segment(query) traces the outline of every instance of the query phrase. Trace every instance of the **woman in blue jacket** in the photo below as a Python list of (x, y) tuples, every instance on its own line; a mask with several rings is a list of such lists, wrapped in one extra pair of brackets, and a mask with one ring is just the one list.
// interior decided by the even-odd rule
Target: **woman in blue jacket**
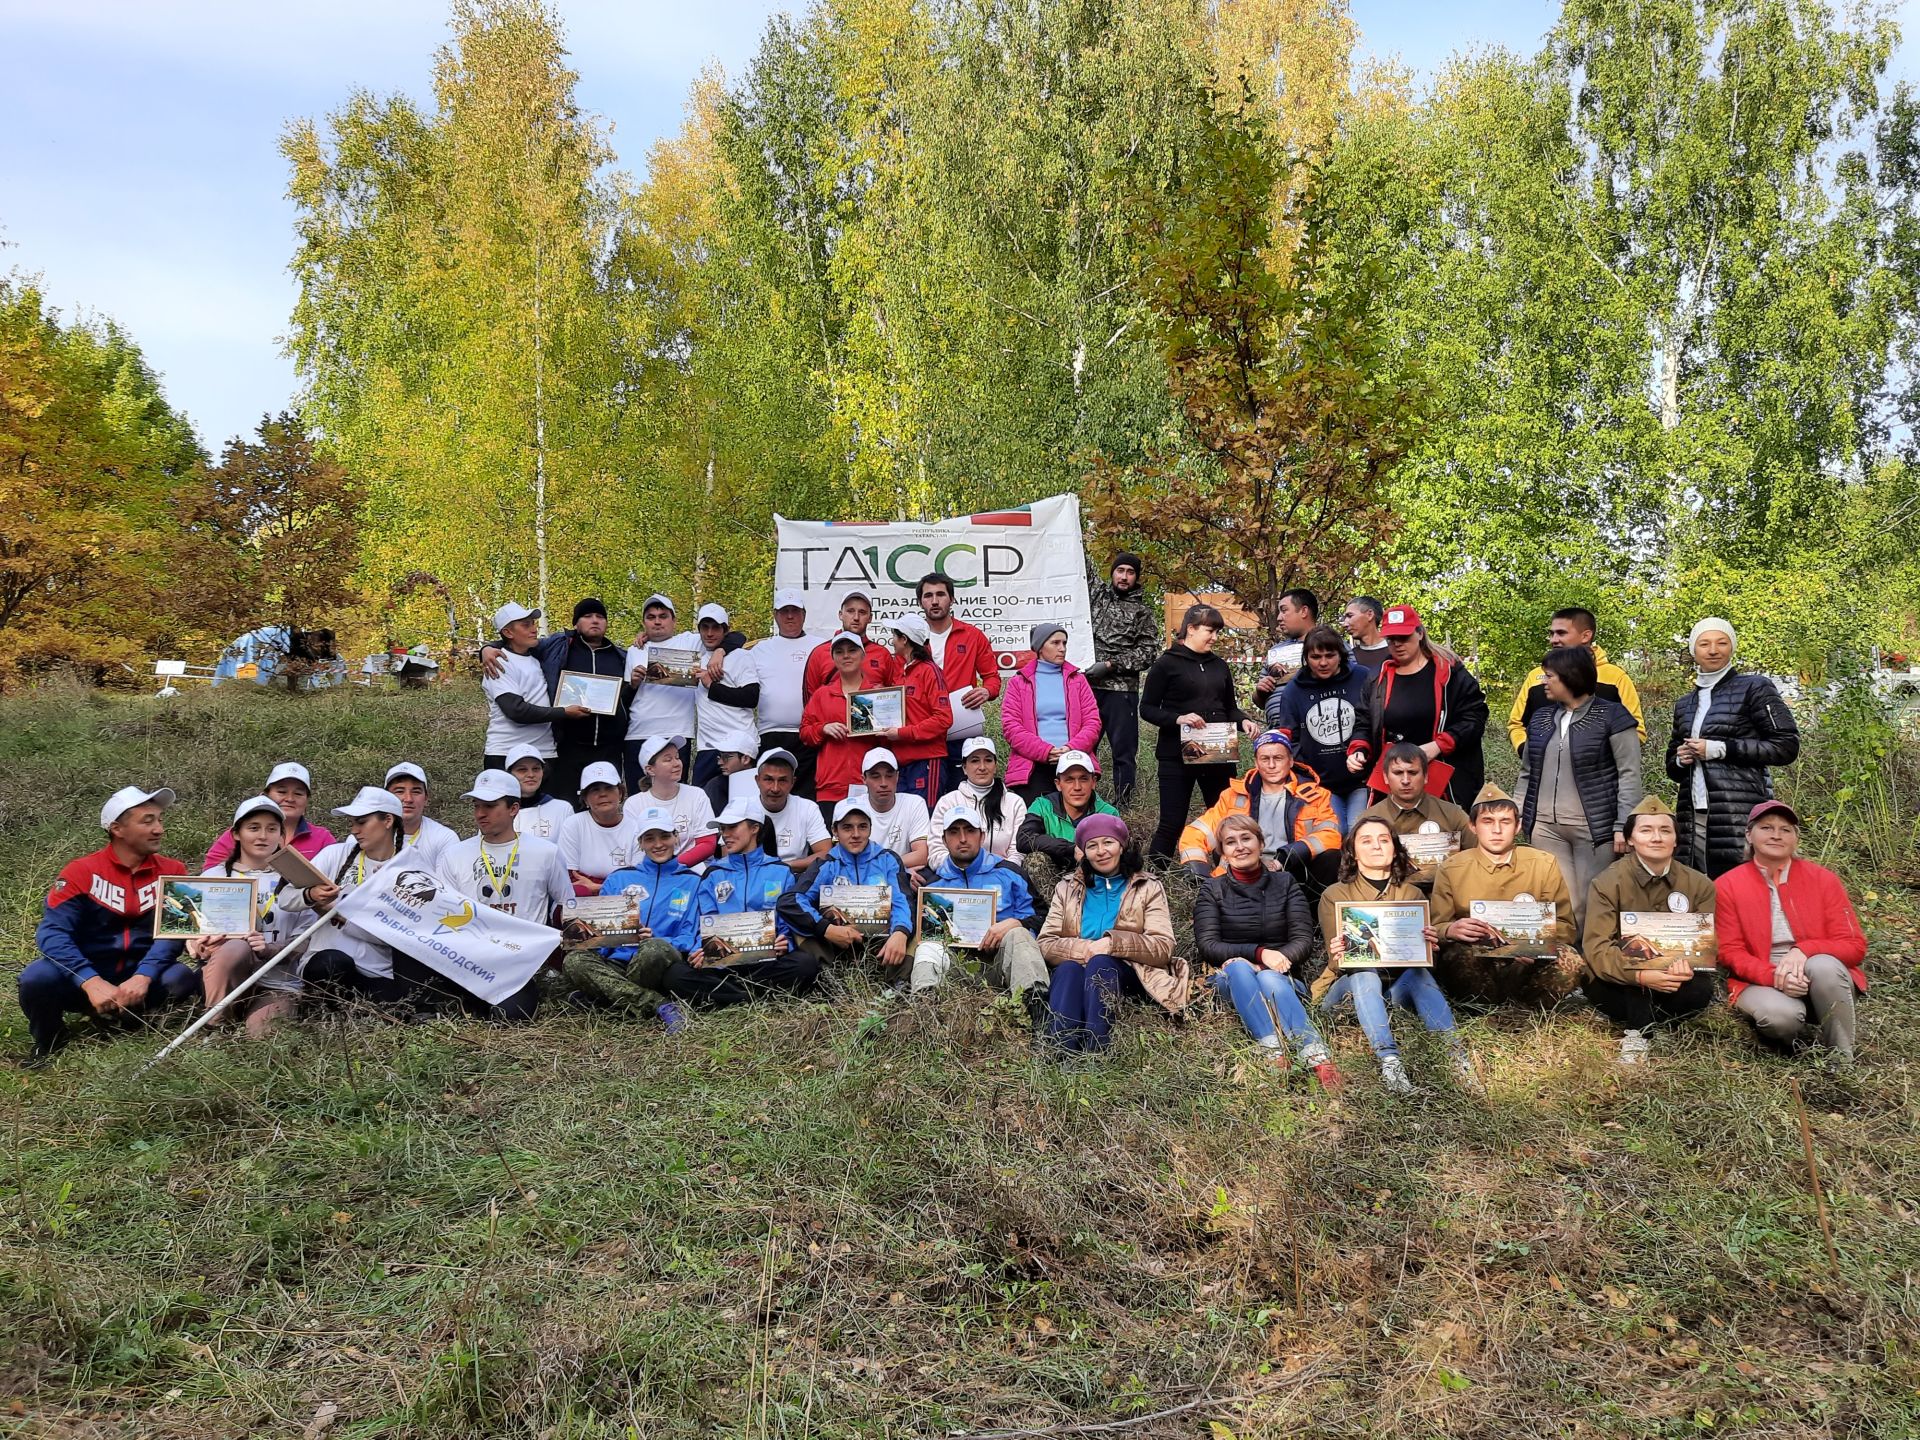
[(706, 940), (670, 968), (663, 982), (670, 995), (708, 1009), (743, 1003), (778, 993), (802, 994), (811, 989), (820, 974), (818, 958), (794, 947), (788, 927), (777, 918), (778, 907), (794, 876), (787, 865), (760, 848), (764, 813), (757, 801), (743, 799), (729, 804), (716, 819), (722, 854), (709, 866), (699, 888), (696, 901), (699, 917), (752, 913), (774, 915), (776, 936), (771, 957), (736, 961), (727, 947)]
[(561, 965), (566, 979), (578, 993), (606, 1005), (648, 1016), (657, 1015), (671, 1034), (685, 1027), (684, 1013), (665, 993), (668, 973), (700, 944), (697, 897), (702, 877), (681, 865), (675, 854), (676, 826), (672, 812), (659, 805), (643, 810), (639, 820), (642, 861), (612, 872), (601, 886), (601, 897), (619, 897), (633, 903), (640, 933), (637, 944), (606, 950), (582, 949), (569, 952)]
[(1371, 671), (1355, 665), (1336, 631), (1329, 626), (1316, 626), (1304, 637), (1302, 666), (1269, 700), (1265, 710), (1270, 727), (1287, 735), (1294, 752), (1296, 766), (1305, 765), (1329, 792), (1343, 837), (1370, 804), (1364, 757), (1350, 752), (1350, 744), (1364, 731)]
[[(871, 845), (872, 819), (865, 800), (849, 797), (838, 802), (833, 815), (834, 847), (812, 871), (804, 889), (789, 890), (778, 905), (781, 919), (792, 933), (801, 937), (799, 946), (824, 964), (847, 966), (869, 960), (884, 972), (895, 972), (905, 963), (913, 922), (902, 861), (892, 850)], [(834, 892), (840, 886), (879, 886), (888, 890), (886, 916), (863, 928), (860, 917), (836, 907)]]

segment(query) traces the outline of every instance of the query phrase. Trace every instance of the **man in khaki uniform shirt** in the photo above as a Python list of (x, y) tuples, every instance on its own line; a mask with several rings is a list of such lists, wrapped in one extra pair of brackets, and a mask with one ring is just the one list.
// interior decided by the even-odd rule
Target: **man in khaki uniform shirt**
[[(1361, 817), (1382, 819), (1412, 850), (1414, 843), (1405, 838), (1413, 836), (1458, 837), (1457, 851), (1473, 849), (1477, 843), (1469, 816), (1457, 804), (1426, 792), (1427, 758), (1420, 746), (1400, 741), (1386, 749), (1382, 770), (1389, 790), (1384, 798), (1370, 806)], [(1414, 857), (1413, 885), (1430, 895), (1442, 859)]]
[[(1470, 810), (1476, 849), (1463, 851), (1441, 864), (1432, 892), (1431, 923), (1442, 939), (1435, 958), (1435, 975), (1450, 998), (1489, 1004), (1528, 1003), (1543, 1006), (1554, 1004), (1578, 986), (1585, 964), (1572, 943), (1575, 938), (1571, 899), (1558, 864), (1543, 851), (1518, 847), (1519, 810), (1512, 798), (1491, 782), (1481, 788)], [(1539, 945), (1555, 952), (1545, 958), (1512, 957), (1497, 954), (1509, 941), (1494, 924), (1471, 915), (1472, 901), (1550, 902), (1554, 908), (1554, 924)]]
[[(1704, 874), (1674, 861), (1677, 833), (1672, 810), (1656, 796), (1648, 795), (1630, 812), (1625, 833), (1630, 851), (1596, 877), (1589, 891), (1583, 940), (1588, 973), (1583, 990), (1594, 1006), (1624, 1028), (1621, 1063), (1636, 1063), (1645, 1052), (1645, 1032), (1664, 1022), (1682, 1020), (1703, 1011), (1713, 998), (1717, 948), (1712, 921), (1716, 897), (1715, 883)], [(1689, 951), (1622, 934), (1622, 915), (1645, 914), (1659, 922), (1667, 916), (1696, 915), (1707, 917), (1696, 948)]]

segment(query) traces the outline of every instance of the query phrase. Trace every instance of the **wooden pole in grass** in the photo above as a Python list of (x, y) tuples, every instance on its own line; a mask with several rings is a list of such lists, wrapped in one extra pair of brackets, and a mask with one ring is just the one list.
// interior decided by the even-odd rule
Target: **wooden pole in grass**
[(1805, 1159), (1811, 1190), (1816, 1203), (1816, 1215), (1823, 1237), (1831, 1271), (1838, 1278), (1840, 1269), (1821, 1182), (1819, 1176), (1811, 1128), (1798, 1077), (1793, 1075), (1788, 1081), (1796, 1106)]

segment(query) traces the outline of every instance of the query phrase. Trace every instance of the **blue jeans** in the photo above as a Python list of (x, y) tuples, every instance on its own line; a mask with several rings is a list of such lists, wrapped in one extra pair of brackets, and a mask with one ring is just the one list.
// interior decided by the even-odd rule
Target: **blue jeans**
[(1330, 798), (1342, 836), (1348, 834), (1371, 803), (1371, 793), (1363, 783), (1345, 795), (1332, 794)]
[(1085, 961), (1063, 961), (1053, 967), (1050, 979), (1047, 1039), (1059, 1050), (1072, 1053), (1092, 1053), (1106, 1050), (1112, 1038), (1112, 1013), (1122, 993), (1122, 966), (1111, 955), (1098, 954)]
[[(46, 1051), (59, 1042), (64, 1030), (64, 1016), (68, 1013), (90, 1014), (94, 1012), (79, 981), (64, 966), (42, 956), (25, 967), (18, 976), (18, 999), (36, 1051)], [(180, 1002), (198, 995), (201, 982), (199, 972), (178, 961), (166, 963), (151, 984), (142, 1009)], [(121, 974), (106, 974), (102, 977), (117, 985), (131, 977), (132, 971)]]
[(1382, 972), (1362, 969), (1342, 974), (1324, 996), (1320, 1007), (1329, 1017), (1347, 998), (1352, 998), (1358, 1020), (1376, 1056), (1385, 1058), (1399, 1053), (1388, 1021), (1389, 1004), (1414, 1011), (1429, 1031), (1452, 1038), (1456, 1022), (1444, 995), (1429, 969), (1415, 968), (1399, 971), (1389, 983), (1383, 983)]
[(1228, 961), (1210, 980), (1215, 988), (1226, 990), (1251, 1037), (1265, 1045), (1276, 1042), (1275, 1016), (1288, 1041), (1303, 1054), (1316, 1049), (1324, 1059), (1324, 1041), (1308, 1016), (1302, 1002), (1300, 989), (1291, 975), (1256, 966), (1241, 958)]

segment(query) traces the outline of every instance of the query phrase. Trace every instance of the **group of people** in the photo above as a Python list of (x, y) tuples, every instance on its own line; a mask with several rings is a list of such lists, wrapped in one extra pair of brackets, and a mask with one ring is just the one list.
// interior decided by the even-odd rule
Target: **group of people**
[[(501, 642), (482, 654), (489, 710), (482, 770), (468, 791), (476, 832), (463, 840), (428, 816), (428, 776), (405, 761), (336, 810), (350, 834), (340, 841), (307, 817), (312, 779), (297, 763), (277, 766), (204, 859), (205, 873), (257, 875), (267, 899), (254, 934), (154, 940), (156, 882), (186, 867), (160, 855), (171, 791), (120, 790), (100, 813), (108, 843), (61, 872), (19, 989), (38, 1058), (60, 1048), (68, 1013), (108, 1016), (200, 996), (210, 1005), (401, 852), (477, 902), (554, 925), (575, 897), (624, 896), (640, 920), (633, 944), (559, 949), (544, 980), (492, 1007), (351, 927), (335, 925), (256, 987), (244, 1023), (258, 1034), (303, 1005), (356, 1002), (527, 1018), (543, 998), (631, 1011), (680, 1030), (694, 1010), (812, 991), (824, 973), (871, 971), (904, 995), (931, 991), (958, 966), (1016, 997), (1052, 1053), (1102, 1051), (1129, 996), (1180, 1015), (1208, 988), (1230, 1001), (1256, 1047), (1341, 1084), (1320, 1025), (1350, 1006), (1393, 1091), (1412, 1088), (1388, 1016), (1398, 1006), (1443, 1040), (1458, 1085), (1480, 1083), (1456, 1028), (1453, 1005), (1558, 1004), (1577, 991), (1622, 1029), (1622, 1061), (1639, 1060), (1653, 1032), (1705, 1010), (1724, 971), (1732, 1004), (1770, 1042), (1851, 1058), (1866, 942), (1840, 880), (1796, 851), (1799, 817), (1773, 796), (1767, 770), (1796, 758), (1795, 723), (1770, 681), (1733, 668), (1734, 628), (1707, 618), (1690, 637), (1697, 679), (1678, 703), (1667, 763), (1678, 805), (1641, 792), (1643, 720), (1633, 682), (1598, 649), (1589, 611), (1556, 611), (1541, 664), (1519, 688), (1508, 721), (1521, 775), (1515, 796), (1484, 780), (1485, 695), (1459, 656), (1432, 641), (1414, 610), (1356, 597), (1336, 632), (1304, 590), (1282, 600), (1280, 636), (1243, 704), (1232, 669), (1214, 650), (1225, 620), (1208, 605), (1191, 606), (1165, 648), (1140, 589), (1140, 557), (1121, 554), (1094, 595), (1094, 664), (1068, 662), (1065, 627), (1034, 626), (1029, 653), (1005, 678), (984, 634), (953, 615), (954, 583), (936, 572), (919, 583), (920, 609), (870, 638), (870, 597), (843, 595), (835, 634), (807, 636), (802, 595), (777, 592), (774, 634), (750, 643), (713, 604), (682, 634), (669, 596), (649, 596), (634, 646), (617, 649), (598, 600), (576, 605), (573, 628), (541, 639), (538, 613), (510, 604), (494, 616)], [(1386, 968), (1349, 958), (1340, 905), (1422, 903), (1431, 963)], [(1160, 817), (1146, 846), (1124, 819), (1141, 717), (1156, 727)], [(922, 922), (923, 892), (992, 892), (992, 922), (963, 940)], [(856, 733), (848, 698), (883, 686), (906, 692), (900, 725)], [(1210, 724), (1256, 735), (1251, 770), (1194, 750), (1190, 736)], [(581, 671), (618, 681), (613, 713), (563, 702), (562, 675)], [(1176, 863), (1194, 878), (1190, 945), (1176, 935), (1165, 870)], [(283, 845), (309, 858), (326, 882), (295, 889), (269, 863)], [(713, 916), (764, 916), (758, 948), (706, 934)], [(1677, 951), (1636, 917), (1708, 916)], [(692, 652), (692, 683), (671, 683), (652, 648)], [(1008, 758), (985, 732), (984, 708), (997, 698)], [(1101, 739), (1109, 744), (1111, 801), (1099, 793)]]

